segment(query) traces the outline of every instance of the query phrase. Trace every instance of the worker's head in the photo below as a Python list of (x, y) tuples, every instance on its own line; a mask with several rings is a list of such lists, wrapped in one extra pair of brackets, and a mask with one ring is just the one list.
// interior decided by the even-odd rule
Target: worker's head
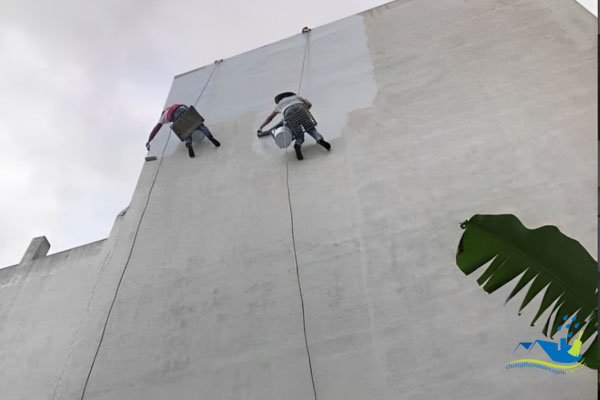
[(293, 92), (284, 92), (275, 96), (274, 100), (277, 105), (282, 99), (288, 97), (297, 95)]

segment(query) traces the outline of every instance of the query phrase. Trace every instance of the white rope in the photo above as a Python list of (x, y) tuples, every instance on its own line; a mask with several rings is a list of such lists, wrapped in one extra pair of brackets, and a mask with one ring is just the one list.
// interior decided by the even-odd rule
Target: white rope
[(195, 103), (194, 104), (195, 107), (197, 105), (205, 90), (212, 78), (213, 74), (214, 74), (217, 67), (223, 60), (221, 59), (222, 60), (217, 60), (214, 62), (214, 66), (208, 79), (204, 86)]
[[(126, 263), (123, 269), (112, 301), (105, 321), (99, 342), (88, 373), (86, 379), (80, 400), (84, 399), (97, 357), (104, 339), (110, 317), (118, 295), (120, 287), (129, 264), (135, 245), (142, 221), (149, 203), (150, 197), (153, 189), (164, 158), (164, 154), (171, 136), (171, 129), (162, 151), (161, 158), (149, 190), (141, 216), (133, 238), (132, 246), (131, 246)], [(211, 79), (219, 62), (215, 62), (215, 66), (196, 102), (198, 102)]]
[(300, 78), (298, 88), (298, 95), (300, 95), (303, 78), (306, 60), (310, 42), (309, 40), (310, 30), (304, 30), (308, 28), (304, 28), (303, 31), (304, 34), (306, 39), (305, 42), (303, 58), (301, 69)]
[[(287, 151), (288, 147), (286, 147), (285, 155), (286, 161), (286, 181), (288, 201), (290, 216), (292, 241), (293, 247), (295, 265), (296, 269), (299, 292), (301, 302), (303, 326), (305, 345), (307, 353), (309, 367), (314, 396), (314, 399), (317, 400), (316, 386), (315, 385), (312, 364), (307, 338), (306, 323), (305, 309), (301, 283), (298, 263), (295, 238), (294, 229), (294, 222), (289, 183), (289, 159), (287, 156)], [(298, 95), (300, 93), (309, 43), (309, 36), (310, 30), (304, 27), (303, 32), (306, 36), (303, 59), (302, 64), (298, 89)]]

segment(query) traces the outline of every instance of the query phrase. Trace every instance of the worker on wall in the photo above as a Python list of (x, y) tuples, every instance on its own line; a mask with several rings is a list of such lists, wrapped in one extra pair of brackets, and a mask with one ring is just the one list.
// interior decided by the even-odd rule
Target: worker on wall
[(291, 129), (295, 139), (294, 149), (298, 160), (302, 160), (303, 156), (301, 150), (301, 146), (304, 141), (304, 134), (305, 132), (312, 136), (319, 144), (329, 151), (331, 146), (316, 129), (316, 122), (309, 111), (313, 104), (306, 99), (292, 92), (285, 92), (277, 95), (274, 100), (276, 105), (272, 113), (265, 120), (258, 130), (258, 134), (262, 132), (262, 128), (269, 124), (277, 114), (281, 113), (285, 124)]
[[(163, 125), (164, 124), (175, 122), (189, 109), (186, 105), (175, 104), (166, 108), (161, 115), (159, 121), (152, 131), (146, 144), (146, 147), (149, 152), (150, 149), (150, 143)], [(220, 147), (220, 142), (216, 139), (215, 139), (209, 129), (203, 124), (201, 124), (196, 131), (185, 140), (188, 151), (189, 157), (196, 157), (192, 145), (192, 141), (199, 141), (202, 139), (202, 135), (207, 137), (212, 142), (215, 147)]]

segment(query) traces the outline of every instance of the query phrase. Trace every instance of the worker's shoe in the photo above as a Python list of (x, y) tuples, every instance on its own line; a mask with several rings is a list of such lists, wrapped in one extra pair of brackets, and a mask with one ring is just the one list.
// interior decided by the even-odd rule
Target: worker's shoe
[(303, 160), (303, 156), (301, 150), (301, 146), (296, 144), (295, 146), (294, 144), (294, 148), (296, 155), (297, 159), (299, 160)]
[(219, 147), (221, 145), (219, 141), (214, 138), (209, 138), (209, 139), (211, 142), (215, 147)]
[(328, 142), (323, 139), (322, 139), (317, 142), (317, 143), (322, 146), (330, 152), (331, 146)]
[(186, 143), (186, 147), (188, 148), (188, 154), (190, 158), (194, 158), (195, 156), (195, 154), (191, 143)]

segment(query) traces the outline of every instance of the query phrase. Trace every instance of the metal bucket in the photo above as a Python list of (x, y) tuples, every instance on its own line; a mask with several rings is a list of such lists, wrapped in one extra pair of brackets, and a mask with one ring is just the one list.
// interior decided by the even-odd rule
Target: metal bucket
[(292, 132), (287, 126), (282, 126), (278, 128), (273, 132), (273, 137), (276, 143), (279, 147), (283, 149), (288, 147), (294, 139)]

